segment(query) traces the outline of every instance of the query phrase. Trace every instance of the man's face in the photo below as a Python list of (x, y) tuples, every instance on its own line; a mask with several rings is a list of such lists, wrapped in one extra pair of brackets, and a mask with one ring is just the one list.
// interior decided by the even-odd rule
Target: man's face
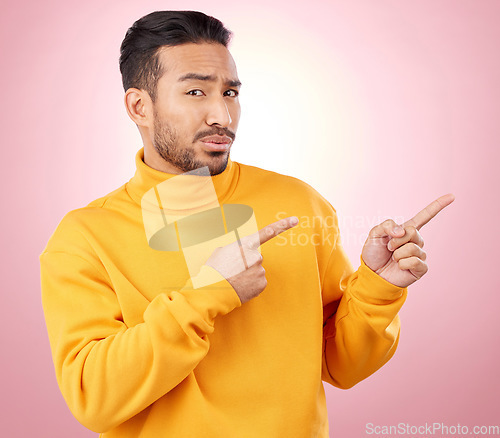
[(161, 48), (160, 60), (165, 68), (165, 74), (158, 80), (156, 101), (154, 107), (153, 144), (160, 157), (179, 171), (185, 172), (208, 166), (211, 175), (219, 174), (226, 168), (230, 149), (235, 137), (240, 115), (240, 107), (238, 95), (240, 86), (234, 61), (228, 50), (223, 45), (206, 43), (196, 44), (189, 43), (178, 46)]

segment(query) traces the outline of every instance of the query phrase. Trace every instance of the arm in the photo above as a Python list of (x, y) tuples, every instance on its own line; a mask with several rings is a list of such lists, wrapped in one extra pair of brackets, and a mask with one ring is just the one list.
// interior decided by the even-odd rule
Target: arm
[[(122, 320), (120, 305), (106, 272), (94, 260), (58, 251), (46, 251), (40, 256), (43, 305), (58, 383), (70, 410), (81, 423), (95, 431), (109, 430), (140, 412), (180, 383), (206, 355), (209, 349), (208, 335), (214, 331), (214, 318), (242, 305), (233, 288), (210, 267), (203, 267), (200, 275), (217, 276), (218, 281), (209, 287), (194, 290), (187, 285), (183, 290), (159, 294), (148, 304), (143, 316), (144, 322), (128, 328)], [(129, 291), (140, 296), (140, 291)]]
[(352, 270), (346, 256), (338, 244), (330, 262), (333, 266), (326, 275), (330, 275), (325, 284), (326, 288), (336, 289), (335, 294), (340, 293), (341, 298), (325, 306), (325, 321), (323, 331), (323, 379), (335, 386), (345, 389), (350, 388), (382, 367), (394, 354), (399, 338), (400, 323), (398, 313), (406, 298), (407, 290), (390, 284), (368, 268), (361, 258), (361, 266), (357, 271), (347, 276)]
[[(332, 250), (325, 279), (324, 293), (327, 305), (325, 309), (323, 375), (326, 381), (343, 388), (349, 388), (376, 371), (390, 359), (395, 351), (399, 337), (399, 323), (398, 312), (403, 304), (407, 294), (407, 287), (427, 273), (426, 254), (422, 249), (424, 242), (419, 232), (420, 228), (427, 223), (454, 200), (454, 195), (448, 194), (435, 200), (411, 219), (400, 226), (390, 219), (372, 228), (363, 248), (360, 267), (358, 271), (348, 276), (351, 270), (349, 263), (338, 241), (338, 228), (335, 214), (333, 232), (337, 238)], [(338, 309), (333, 314), (337, 299)]]
[[(129, 283), (122, 283), (116, 291), (103, 265), (78, 231), (78, 225), (64, 226), (59, 229), (40, 257), (43, 305), (58, 383), (69, 408), (81, 423), (94, 431), (106, 431), (136, 415), (182, 382), (206, 355), (209, 349), (209, 336), (214, 330), (214, 319), (229, 312), (260, 293), (266, 285), (259, 246), (297, 223), (282, 219), (241, 240), (217, 249), (201, 269), (196, 284), (210, 284), (194, 290), (190, 280), (182, 290), (158, 294), (149, 304), (141, 292)], [(129, 327), (124, 323), (119, 298), (125, 294), (133, 298), (144, 311), (142, 323)], [(248, 265), (243, 267), (242, 250)]]

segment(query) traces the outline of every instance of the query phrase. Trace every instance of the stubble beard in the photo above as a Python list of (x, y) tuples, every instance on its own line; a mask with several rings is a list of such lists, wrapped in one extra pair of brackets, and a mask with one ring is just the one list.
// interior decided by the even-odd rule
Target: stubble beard
[(229, 151), (219, 152), (202, 152), (215, 159), (210, 159), (204, 162), (196, 158), (194, 147), (179, 147), (179, 140), (177, 135), (173, 129), (165, 122), (162, 123), (155, 113), (154, 126), (154, 137), (153, 146), (162, 159), (184, 172), (194, 171), (207, 166), (211, 176), (217, 175), (223, 172), (227, 167), (229, 155)]

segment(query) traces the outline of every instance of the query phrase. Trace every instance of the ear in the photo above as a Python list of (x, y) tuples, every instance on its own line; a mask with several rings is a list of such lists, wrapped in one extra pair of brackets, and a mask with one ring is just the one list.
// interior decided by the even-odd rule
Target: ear
[(125, 107), (129, 116), (136, 125), (141, 126), (149, 127), (149, 126), (153, 119), (152, 102), (150, 96), (146, 91), (135, 88), (129, 88), (126, 92), (124, 98)]

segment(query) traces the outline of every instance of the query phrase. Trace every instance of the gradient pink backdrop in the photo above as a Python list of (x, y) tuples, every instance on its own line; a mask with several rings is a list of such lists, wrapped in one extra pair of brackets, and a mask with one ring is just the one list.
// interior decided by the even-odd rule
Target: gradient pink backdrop
[(472, 426), (499, 424), (500, 389), (498, 228), (500, 71), (500, 2), (483, 0), (397, 1), (378, 0), (309, 1), (306, 6), (280, 1), (253, 0), (249, 6), (227, 0), (201, 1), (100, 1), (72, 2), (56, 0), (48, 2), (1, 1), (0, 33), (2, 116), (2, 227), (3, 233), (1, 329), (1, 435), (7, 437), (85, 437), (96, 436), (74, 420), (57, 389), (41, 305), (38, 256), (63, 215), (124, 184), (134, 173), (134, 155), (141, 145), (138, 131), (126, 115), (118, 66), (119, 46), (127, 28), (139, 17), (159, 9), (198, 9), (220, 18), (235, 34), (232, 48), (242, 81), (242, 121), (232, 159), (301, 177), (315, 187), (337, 208), (346, 249), (356, 267), (367, 230), (385, 217), (408, 218), (442, 193), (453, 192), (457, 200), (423, 229), (430, 272), (410, 289), (409, 297), (402, 311), (401, 343), (395, 357), (379, 372), (347, 392), (327, 386), (331, 437), (365, 437), (365, 423), (393, 425), (403, 422), (414, 425), (437, 422)]

